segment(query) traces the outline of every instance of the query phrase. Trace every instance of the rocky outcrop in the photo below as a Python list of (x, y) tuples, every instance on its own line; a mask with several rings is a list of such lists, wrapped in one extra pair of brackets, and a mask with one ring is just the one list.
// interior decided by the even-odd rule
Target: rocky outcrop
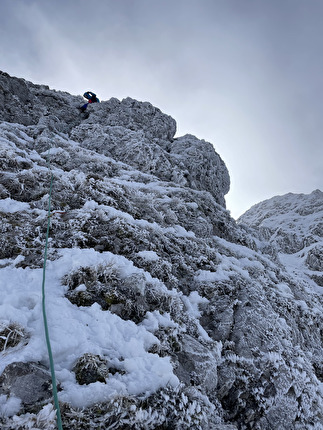
[(0, 120), (26, 125), (38, 125), (38, 132), (45, 130), (67, 133), (81, 145), (126, 163), (145, 173), (154, 174), (160, 179), (174, 182), (180, 185), (211, 192), (221, 205), (225, 205), (224, 195), (229, 191), (230, 180), (226, 166), (210, 144), (188, 136), (175, 141), (176, 121), (147, 102), (139, 102), (130, 98), (120, 101), (115, 98), (90, 106), (85, 114), (80, 114), (76, 108), (82, 103), (82, 97), (51, 90), (46, 86), (33, 84), (22, 79), (14, 78), (0, 71)]
[(36, 85), (23, 79), (12, 77), (5, 73), (0, 71), (0, 120), (25, 125), (25, 126), (38, 124), (46, 127), (50, 127), (61, 132), (67, 132), (77, 124), (81, 123), (81, 118), (75, 115), (75, 107), (82, 102), (82, 97), (73, 97), (67, 93), (51, 90), (46, 85)]
[(225, 195), (229, 192), (230, 186), (230, 179), (229, 174), (225, 165), (221, 158), (215, 153), (213, 146), (209, 143), (202, 141), (191, 135), (186, 135), (176, 140), (171, 147), (170, 152), (175, 155), (180, 160), (181, 160), (188, 172), (187, 176), (188, 186), (194, 189), (209, 191), (219, 202), (222, 206), (226, 205), (223, 197), (222, 201), (218, 196)]

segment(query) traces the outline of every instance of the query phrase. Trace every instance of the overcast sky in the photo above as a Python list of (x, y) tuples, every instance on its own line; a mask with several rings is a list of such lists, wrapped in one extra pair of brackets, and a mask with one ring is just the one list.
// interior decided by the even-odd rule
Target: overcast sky
[(102, 99), (130, 97), (152, 103), (177, 121), (178, 135), (189, 133), (211, 142), (228, 167), (231, 179), (231, 190), (227, 197), (227, 207), (236, 218), (252, 205), (270, 197), (288, 192), (309, 193), (318, 188), (323, 190), (323, 0), (33, 0), (0, 0), (0, 69), (12, 75), (74, 94), (82, 94), (87, 90), (92, 90)]

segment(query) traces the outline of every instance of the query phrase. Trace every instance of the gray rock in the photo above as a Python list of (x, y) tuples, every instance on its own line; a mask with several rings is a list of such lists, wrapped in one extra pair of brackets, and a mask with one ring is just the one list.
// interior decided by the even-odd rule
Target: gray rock
[(224, 195), (228, 194), (230, 187), (230, 179), (228, 171), (223, 161), (218, 154), (214, 151), (214, 147), (209, 143), (198, 139), (190, 134), (177, 139), (172, 143), (170, 153), (176, 156), (184, 165), (188, 172), (187, 176), (188, 186), (194, 189), (209, 191), (215, 198), (218, 203), (225, 207)]
[(87, 353), (78, 359), (73, 369), (77, 382), (81, 385), (93, 383), (99, 381), (104, 383), (109, 373), (109, 367), (107, 361), (103, 359), (99, 356), (94, 354)]
[(6, 367), (0, 377), (0, 394), (9, 395), (17, 397), (22, 400), (22, 410), (25, 412), (38, 412), (44, 404), (48, 403), (49, 400), (52, 399), (52, 388), (51, 375), (46, 367), (38, 363), (28, 362), (30, 363), (15, 362)]

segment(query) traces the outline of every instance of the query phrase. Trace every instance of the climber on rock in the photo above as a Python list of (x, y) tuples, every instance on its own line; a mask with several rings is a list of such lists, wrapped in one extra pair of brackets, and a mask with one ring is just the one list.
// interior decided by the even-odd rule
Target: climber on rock
[(85, 112), (85, 111), (87, 108), (88, 104), (97, 103), (99, 103), (100, 102), (98, 98), (97, 99), (96, 94), (90, 91), (88, 91), (84, 93), (83, 96), (85, 98), (89, 101), (83, 105), (79, 108), (82, 111), (80, 112)]

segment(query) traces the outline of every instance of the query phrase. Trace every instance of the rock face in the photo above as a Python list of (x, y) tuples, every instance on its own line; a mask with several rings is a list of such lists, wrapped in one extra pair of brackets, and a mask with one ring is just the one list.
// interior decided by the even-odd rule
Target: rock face
[[(28, 390), (18, 391), (18, 377), (36, 375), (33, 387), (41, 387), (48, 363), (41, 322), (39, 287), (48, 218), (48, 201), (51, 179), (52, 185), (47, 277), (50, 326), (64, 429), (84, 428), (145, 429), (298, 429), (323, 429), (322, 368), (322, 194), (319, 190), (301, 199), (287, 195), (259, 205), (247, 212), (237, 225), (225, 208), (224, 196), (228, 192), (230, 181), (226, 166), (210, 144), (191, 135), (175, 138), (176, 122), (150, 104), (127, 99), (121, 101), (112, 99), (89, 107), (85, 116), (76, 109), (82, 98), (55, 91), (0, 73), (0, 170), (0, 306), (1, 342), (0, 377), (5, 383), (0, 392), (0, 424), (4, 429), (29, 428), (44, 423), (42, 428), (53, 428), (51, 400), (40, 388), (33, 388), (35, 397), (31, 406)], [(16, 327), (15, 341), (9, 343), (12, 327)]]
[(50, 90), (47, 86), (34, 85), (21, 79), (13, 78), (4, 73), (0, 72), (0, 120), (26, 125), (38, 125), (37, 132), (41, 134), (42, 130), (67, 133), (77, 142), (82, 142), (82, 146), (126, 163), (143, 172), (155, 175), (160, 179), (174, 182), (180, 185), (211, 192), (221, 205), (225, 205), (224, 196), (229, 190), (230, 179), (226, 166), (210, 144), (190, 136), (183, 137), (177, 141), (174, 137), (176, 130), (176, 122), (169, 116), (164, 114), (148, 102), (142, 103), (128, 98), (123, 100), (111, 99), (94, 107), (90, 106), (85, 116), (77, 115), (76, 107), (81, 104), (82, 98), (63, 93)]
[(0, 116), (1, 120), (24, 125), (32, 125), (39, 124), (39, 121), (44, 124), (58, 127), (62, 131), (67, 131), (82, 120), (74, 115), (72, 107), (81, 102), (82, 97), (72, 97), (67, 93), (52, 91), (47, 86), (41, 85), (35, 85), (22, 79), (11, 77), (7, 73), (0, 72)]

